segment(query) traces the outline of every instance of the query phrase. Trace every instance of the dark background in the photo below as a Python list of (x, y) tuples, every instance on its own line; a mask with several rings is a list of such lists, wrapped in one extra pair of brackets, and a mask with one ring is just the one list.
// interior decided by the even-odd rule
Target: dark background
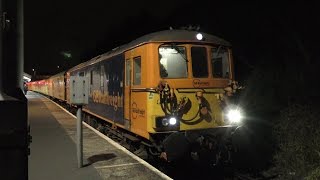
[[(181, 1), (165, 0), (161, 1), (107, 1), (103, 0), (87, 1), (70, 0), (66, 1), (52, 1), (33, 0), (25, 2), (25, 73), (33, 74), (32, 68), (36, 70), (38, 74), (53, 74), (73, 66), (112, 49), (118, 46), (129, 42), (143, 35), (156, 31), (164, 30), (170, 27), (177, 28), (190, 25), (199, 26), (201, 31), (219, 36), (233, 43), (234, 57), (237, 67), (237, 79), (245, 79), (250, 73), (256, 64), (262, 59), (280, 64), (287, 56), (296, 56), (295, 61), (301, 61), (319, 59), (317, 34), (320, 26), (318, 7), (316, 2), (281, 1), (277, 2), (267, 2), (209, 1), (193, 1), (189, 0)], [(72, 54), (71, 59), (62, 55), (64, 51)]]

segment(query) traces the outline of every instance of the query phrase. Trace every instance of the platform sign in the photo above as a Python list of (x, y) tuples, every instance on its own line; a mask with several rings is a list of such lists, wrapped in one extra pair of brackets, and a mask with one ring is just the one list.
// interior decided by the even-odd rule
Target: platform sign
[(78, 105), (84, 105), (88, 104), (88, 100), (89, 96), (88, 92), (89, 87), (89, 83), (88, 78), (87, 78), (83, 76), (71, 76), (70, 79), (70, 100), (71, 104)]
[(71, 76), (70, 79), (70, 103), (78, 106), (77, 115), (77, 133), (76, 131), (77, 137), (77, 150), (78, 168), (84, 167), (83, 166), (83, 143), (82, 122), (82, 105), (84, 105), (88, 104), (88, 100), (89, 94), (88, 96), (89, 83), (88, 79), (84, 76)]

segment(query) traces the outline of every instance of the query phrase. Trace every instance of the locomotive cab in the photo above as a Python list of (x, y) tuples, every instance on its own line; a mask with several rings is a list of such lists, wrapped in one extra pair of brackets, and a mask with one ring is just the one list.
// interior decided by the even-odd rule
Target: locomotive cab
[[(158, 45), (157, 51), (158, 55), (156, 69), (150, 69), (150, 73), (155, 73), (155, 82), (158, 82), (155, 89), (156, 98), (149, 98), (149, 101), (155, 101), (150, 103), (152, 107), (148, 108), (148, 112), (154, 116), (154, 122), (152, 127), (155, 132), (170, 130), (178, 130), (201, 129), (230, 125), (238, 122), (241, 118), (239, 110), (231, 109), (226, 104), (225, 90), (233, 80), (233, 71), (231, 51), (230, 47), (223, 46), (219, 45), (182, 43), (164, 43)], [(231, 111), (228, 115), (227, 110)]]
[[(242, 112), (237, 106), (228, 104), (228, 96), (232, 95), (234, 86), (232, 88), (231, 84), (234, 80), (231, 46), (191, 42), (186, 43), (176, 42), (167, 42), (154, 45), (156, 52), (154, 64), (156, 68), (147, 70), (147, 74), (154, 74), (154, 81), (159, 83), (153, 86), (155, 91), (149, 93), (147, 102), (148, 106), (147, 108), (148, 120), (148, 131), (153, 139), (164, 138), (162, 144), (164, 149), (165, 155), (160, 155), (169, 160), (173, 160), (183, 154), (194, 143), (205, 136), (210, 136), (211, 142), (210, 148), (217, 148), (212, 146), (214, 144), (218, 145), (221, 140), (230, 138), (233, 131), (238, 127), (242, 117)], [(186, 142), (183, 144), (176, 143), (177, 141)], [(230, 88), (232, 91), (225, 91)]]

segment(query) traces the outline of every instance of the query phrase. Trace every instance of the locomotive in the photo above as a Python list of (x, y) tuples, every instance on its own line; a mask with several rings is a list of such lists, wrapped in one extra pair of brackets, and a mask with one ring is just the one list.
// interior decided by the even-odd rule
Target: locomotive
[(213, 164), (230, 161), (233, 148), (232, 141), (232, 136), (238, 128), (242, 117), (241, 110), (235, 104), (230, 104), (228, 100), (236, 92), (237, 84), (234, 78), (234, 71), (231, 44), (225, 40), (210, 34), (189, 30), (175, 30), (171, 29), (152, 33), (141, 37), (131, 42), (89, 60), (47, 79), (28, 83), (28, 89), (47, 95), (65, 103), (72, 107), (70, 103), (70, 76), (83, 76), (89, 80), (89, 103), (83, 107), (85, 121), (107, 134), (110, 134), (118, 139), (139, 156), (144, 157), (159, 157), (167, 161), (174, 161), (186, 155), (196, 160), (203, 158)]

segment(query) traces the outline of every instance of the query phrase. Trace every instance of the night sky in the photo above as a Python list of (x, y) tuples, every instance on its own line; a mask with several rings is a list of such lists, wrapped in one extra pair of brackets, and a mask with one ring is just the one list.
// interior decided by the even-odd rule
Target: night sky
[[(234, 54), (234, 59), (238, 68), (237, 73), (244, 76), (252, 69), (258, 61), (265, 60), (281, 61), (286, 57), (298, 57), (294, 60), (305, 59), (319, 59), (319, 30), (320, 24), (319, 3), (303, 1), (262, 2), (258, 1), (253, 2), (227, 1), (193, 1), (189, 0), (179, 1), (170, 0), (154, 1), (109, 1), (103, 0), (85, 1), (69, 0), (65, 1), (59, 0), (44, 1), (40, 0), (25, 1), (25, 72), (33, 75), (32, 68), (36, 70), (38, 74), (55, 74), (67, 68), (88, 60), (93, 57), (108, 51), (118, 46), (129, 42), (141, 36), (152, 32), (169, 29), (170, 26), (174, 28), (191, 25), (199, 25), (201, 31), (221, 37), (232, 43)], [(63, 52), (72, 53), (72, 58), (63, 57)]]

